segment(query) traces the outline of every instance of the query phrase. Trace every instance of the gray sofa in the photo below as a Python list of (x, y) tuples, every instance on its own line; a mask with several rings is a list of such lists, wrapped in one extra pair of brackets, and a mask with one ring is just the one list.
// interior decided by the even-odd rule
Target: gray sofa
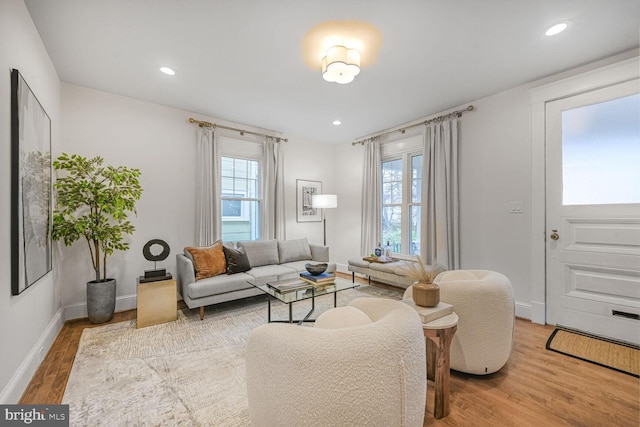
[(293, 240), (266, 240), (246, 242), (238, 242), (236, 247), (243, 248), (247, 255), (251, 269), (245, 272), (232, 274), (223, 274), (196, 281), (194, 265), (190, 255), (187, 251), (176, 255), (177, 261), (177, 278), (179, 290), (184, 301), (189, 308), (200, 308), (200, 318), (203, 319), (205, 306), (262, 294), (263, 292), (252, 284), (260, 285), (272, 281), (291, 279), (298, 277), (300, 272), (305, 271), (305, 264), (309, 262), (328, 262), (327, 272), (335, 272), (336, 264), (329, 262), (329, 248), (324, 246), (309, 244), (306, 238)]

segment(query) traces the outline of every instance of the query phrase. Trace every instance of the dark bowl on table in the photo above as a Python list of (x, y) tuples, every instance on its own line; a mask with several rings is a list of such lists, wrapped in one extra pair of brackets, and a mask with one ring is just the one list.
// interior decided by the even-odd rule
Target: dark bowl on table
[(325, 272), (328, 266), (329, 265), (327, 263), (315, 264), (306, 263), (305, 266), (306, 270), (312, 275), (316, 276), (321, 274)]

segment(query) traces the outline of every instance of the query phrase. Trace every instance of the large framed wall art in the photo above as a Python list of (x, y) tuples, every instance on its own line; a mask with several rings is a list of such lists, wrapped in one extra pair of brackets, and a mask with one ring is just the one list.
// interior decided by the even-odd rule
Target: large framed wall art
[(321, 194), (322, 184), (320, 181), (313, 181), (298, 179), (296, 182), (297, 192), (296, 190), (297, 222), (319, 222), (322, 220), (321, 215), (321, 209), (313, 208), (311, 203), (313, 195)]
[(52, 206), (51, 199), (52, 179), (51, 156), (51, 120), (18, 70), (12, 69), (11, 75), (11, 254), (12, 295), (18, 295), (52, 270)]

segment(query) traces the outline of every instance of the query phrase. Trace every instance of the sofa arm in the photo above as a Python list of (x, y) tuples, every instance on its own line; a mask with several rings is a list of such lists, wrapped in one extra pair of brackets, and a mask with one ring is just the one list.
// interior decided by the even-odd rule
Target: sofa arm
[(184, 299), (185, 296), (186, 286), (190, 284), (195, 282), (195, 270), (192, 261), (181, 253), (176, 255), (177, 279), (181, 294)]
[(329, 257), (329, 247), (320, 245), (309, 244), (311, 252), (312, 260), (314, 261), (329, 262), (330, 258)]

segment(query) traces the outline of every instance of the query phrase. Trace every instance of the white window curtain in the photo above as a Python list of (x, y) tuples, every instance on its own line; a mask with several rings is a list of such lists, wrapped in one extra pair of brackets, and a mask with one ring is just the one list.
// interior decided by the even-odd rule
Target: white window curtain
[(283, 148), (280, 143), (276, 142), (267, 137), (264, 142), (264, 155), (262, 181), (262, 199), (263, 201), (261, 209), (262, 219), (262, 239), (276, 239), (283, 240), (285, 236), (284, 193), (284, 173)]
[(423, 233), (421, 247), (422, 260), (428, 264), (438, 264), (450, 270), (459, 269), (459, 227), (458, 138), (458, 122), (456, 117), (426, 125), (424, 141), (423, 176), (421, 223)]
[(219, 166), (218, 146), (217, 135), (213, 128), (203, 127), (197, 129), (196, 175), (196, 243), (200, 246), (207, 246), (212, 244), (221, 237), (221, 207), (219, 183), (217, 177)]
[(361, 240), (361, 254), (367, 256), (372, 253), (373, 249), (380, 243), (381, 235), (381, 165), (380, 142), (379, 137), (375, 137), (369, 142), (364, 144), (364, 159), (363, 176), (362, 199), (362, 217)]

